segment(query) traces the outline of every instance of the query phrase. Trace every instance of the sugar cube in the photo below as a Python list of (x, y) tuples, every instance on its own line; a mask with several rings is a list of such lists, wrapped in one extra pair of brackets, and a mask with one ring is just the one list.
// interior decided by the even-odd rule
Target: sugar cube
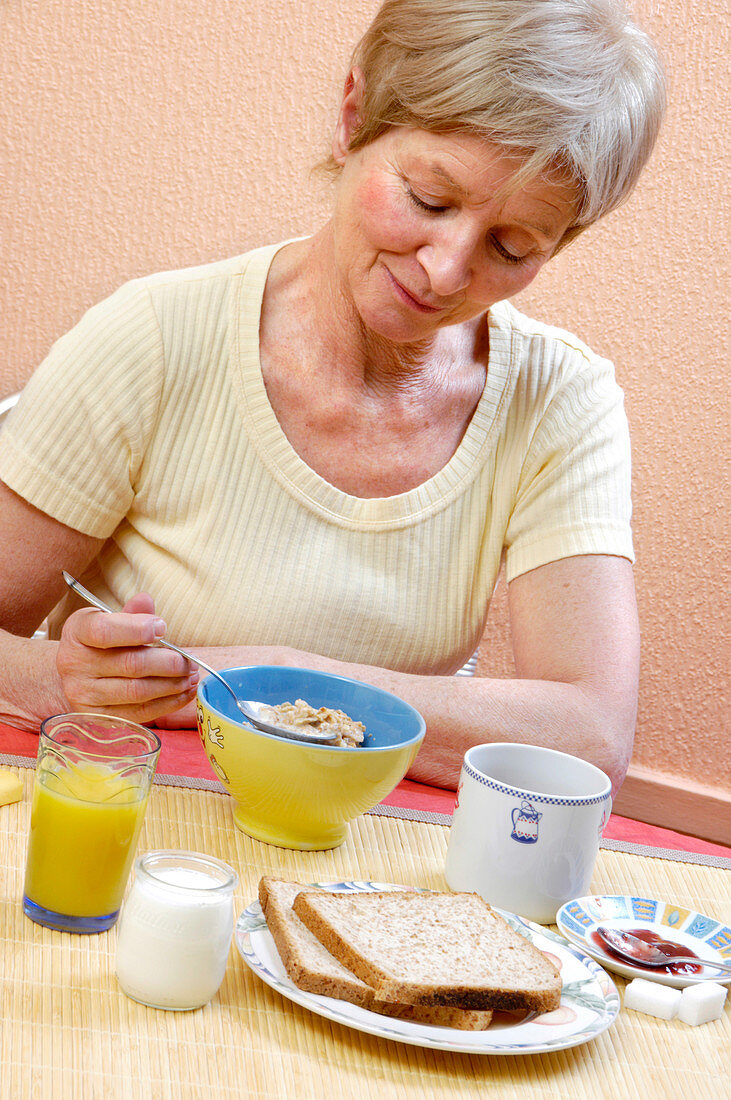
[(662, 1019), (671, 1020), (676, 1016), (681, 1000), (681, 991), (662, 984), (642, 979), (635, 979), (626, 986), (624, 1001), (624, 1007), (633, 1009)]
[(720, 1017), (727, 994), (727, 989), (717, 983), (708, 981), (695, 984), (685, 987), (682, 992), (678, 1014), (678, 1018), (687, 1024), (694, 1026), (714, 1020)]

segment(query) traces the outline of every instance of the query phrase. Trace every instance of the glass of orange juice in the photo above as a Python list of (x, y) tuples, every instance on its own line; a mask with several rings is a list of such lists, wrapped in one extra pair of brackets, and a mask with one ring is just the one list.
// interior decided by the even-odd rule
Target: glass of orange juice
[(129, 875), (161, 745), (155, 733), (132, 722), (102, 714), (79, 714), (54, 715), (41, 724), (31, 815), (23, 904), (25, 914), (39, 924), (73, 933), (104, 932), (116, 922)]

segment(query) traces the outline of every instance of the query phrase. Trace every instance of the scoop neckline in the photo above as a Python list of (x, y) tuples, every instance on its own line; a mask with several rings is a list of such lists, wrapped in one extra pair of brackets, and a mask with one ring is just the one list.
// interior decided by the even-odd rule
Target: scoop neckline
[(277, 420), (267, 394), (260, 361), (259, 338), (261, 310), (268, 271), (274, 256), (289, 240), (255, 250), (247, 256), (247, 262), (235, 279), (234, 292), (231, 296), (232, 372), (236, 396), (247, 434), (260, 459), (281, 487), (307, 507), (332, 522), (349, 527), (387, 528), (415, 523), (446, 507), (469, 486), (479, 473), (499, 431), (517, 376), (512, 360), (510, 330), (500, 320), (494, 306), (487, 315), (490, 338), (488, 369), (484, 389), (463, 438), (448, 463), (423, 483), (405, 492), (387, 497), (363, 498), (351, 495), (334, 486), (306, 464), (293, 447)]

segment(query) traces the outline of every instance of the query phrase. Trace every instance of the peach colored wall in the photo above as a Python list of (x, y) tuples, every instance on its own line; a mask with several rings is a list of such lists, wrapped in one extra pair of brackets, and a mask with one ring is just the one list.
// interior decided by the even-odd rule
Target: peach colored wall
[[(51, 344), (87, 307), (130, 277), (150, 271), (202, 262), (285, 236), (308, 232), (327, 215), (328, 187), (309, 171), (325, 152), (350, 48), (377, 6), (376, 0), (238, 0), (73, 0), (6, 0), (0, 6), (0, 242), (0, 396), (20, 387)], [(724, 693), (728, 647), (725, 515), (728, 330), (723, 293), (724, 168), (720, 154), (729, 125), (723, 116), (727, 63), (719, 30), (726, 16), (723, 0), (639, 0), (634, 9), (665, 50), (671, 79), (671, 114), (653, 163), (632, 202), (557, 258), (522, 300), (523, 309), (574, 330), (616, 363), (633, 429), (637, 578), (644, 642), (642, 697), (635, 756), (638, 767), (661, 770), (680, 786), (692, 779), (718, 791), (729, 779)], [(510, 671), (504, 636), (504, 600), (500, 600), (489, 631), (496, 648), (482, 666)]]

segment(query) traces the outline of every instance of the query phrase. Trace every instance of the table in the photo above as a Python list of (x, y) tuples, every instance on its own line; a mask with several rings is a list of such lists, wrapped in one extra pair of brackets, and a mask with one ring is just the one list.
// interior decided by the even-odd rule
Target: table
[[(124, 997), (114, 978), (115, 929), (97, 936), (72, 936), (36, 926), (22, 915), (21, 896), (33, 771), (19, 767), (26, 788), (23, 801), (0, 809), (0, 843), (5, 856), (0, 877), (1, 998), (0, 1071), (5, 1093), (15, 1100), (28, 1097), (83, 1100), (226, 1097), (284, 1100), (451, 1098), (473, 1098), (484, 1093), (500, 1098), (572, 1097), (708, 1100), (725, 1094), (731, 1036), (731, 1009), (718, 1021), (696, 1028), (623, 1010), (613, 1026), (591, 1043), (564, 1051), (520, 1056), (475, 1056), (405, 1046), (348, 1029), (284, 1000), (249, 971), (233, 946), (223, 986), (210, 1005), (191, 1013), (170, 1013), (144, 1007)], [(306, 853), (283, 850), (254, 841), (233, 828), (231, 799), (215, 791), (155, 784), (138, 849), (173, 847), (205, 851), (234, 865), (240, 876), (235, 905), (240, 912), (256, 895), (259, 876), (268, 873), (307, 881), (364, 878), (444, 889), (443, 867), (448, 831), (447, 826), (373, 813), (352, 822), (346, 843), (334, 851)], [(731, 878), (723, 860), (705, 857), (712, 865), (653, 858), (632, 852), (601, 849), (592, 886), (597, 893), (636, 893), (664, 897), (728, 922), (731, 905)], [(626, 983), (616, 977), (620, 995)]]
[[(688, 859), (692, 862), (704, 862), (701, 856), (721, 857), (722, 865), (731, 867), (731, 851), (730, 847), (612, 814), (603, 831), (603, 845), (618, 850), (658, 855), (665, 854), (677, 859)], [(163, 744), (156, 774), (156, 782), (221, 792), (225, 789), (215, 776), (196, 729), (157, 730)], [(456, 792), (405, 780), (382, 803), (377, 812), (439, 824), (450, 824)], [(38, 745), (38, 731), (25, 731), (0, 722), (0, 764), (34, 767)], [(687, 858), (683, 852), (692, 853)]]

